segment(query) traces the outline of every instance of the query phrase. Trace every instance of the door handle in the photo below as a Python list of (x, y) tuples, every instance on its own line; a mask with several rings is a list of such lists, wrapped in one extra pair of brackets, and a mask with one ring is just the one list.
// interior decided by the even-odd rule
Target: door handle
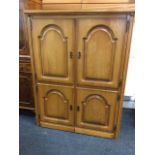
[(74, 110), (73, 109), (73, 106), (71, 104), (70, 106), (70, 111)]
[(77, 107), (77, 112), (81, 111), (80, 110), (80, 107), (78, 105)]
[(81, 58), (81, 54), (80, 50), (77, 54), (77, 58), (80, 59)]
[(70, 52), (70, 58), (73, 59), (73, 52)]

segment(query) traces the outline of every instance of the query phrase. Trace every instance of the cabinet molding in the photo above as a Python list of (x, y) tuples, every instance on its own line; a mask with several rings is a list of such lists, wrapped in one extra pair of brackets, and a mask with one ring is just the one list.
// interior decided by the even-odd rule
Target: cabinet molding
[[(68, 107), (68, 103), (69, 104), (67, 99), (65, 98), (64, 93), (63, 95), (60, 91), (56, 90), (51, 90), (49, 91), (45, 94), (44, 101), (45, 106), (44, 104), (45, 108), (46, 107), (45, 110), (45, 114), (47, 117), (60, 118), (66, 120), (67, 117), (68, 119), (68, 114), (67, 112), (64, 116), (56, 115), (52, 115), (48, 114), (48, 107), (47, 109), (46, 104), (47, 106), (49, 98), (51, 97), (52, 99), (52, 95), (55, 96), (57, 96), (57, 100), (60, 99), (61, 100), (60, 104), (62, 104), (59, 106), (63, 107), (64, 106)], [(62, 108), (63, 110), (66, 108)], [(64, 112), (65, 114), (65, 111)]]
[[(105, 25), (97, 25), (89, 30), (86, 37), (83, 38), (84, 42), (84, 67), (83, 65), (84, 71), (84, 78), (89, 80), (106, 81), (112, 81), (113, 73), (114, 59), (115, 49), (116, 51), (115, 46), (117, 38), (115, 37), (113, 32), (110, 28)], [(89, 70), (89, 68), (91, 67), (87, 66), (87, 60), (89, 56), (89, 53), (87, 52), (93, 52), (95, 53), (91, 56), (94, 58), (95, 58), (94, 56), (97, 55), (102, 56), (104, 52), (105, 51), (103, 51), (96, 53), (94, 51), (90, 51), (93, 47), (93, 43), (96, 38), (100, 38), (101, 41), (102, 39), (102, 43), (100, 47), (97, 47), (102, 50), (107, 49), (105, 50), (109, 52), (108, 53), (109, 59), (107, 56), (107, 62), (103, 62), (99, 64), (98, 64), (101, 68), (105, 68), (106, 69), (104, 72), (100, 72), (100, 74), (95, 76), (93, 70)], [(93, 61), (96, 63), (98, 58), (96, 57), (95, 61), (94, 59), (91, 59), (92, 60), (91, 66), (95, 66), (93, 63)], [(108, 47), (107, 48), (107, 44), (104, 44), (104, 40), (106, 42), (110, 42)], [(109, 62), (111, 62), (112, 63), (107, 66), (105, 65)], [(94, 68), (95, 71), (97, 68), (99, 66), (96, 66), (96, 69)], [(93, 39), (94, 36), (94, 41)]]
[[(87, 123), (93, 124), (94, 122), (97, 125), (102, 125), (107, 126), (109, 121), (109, 116), (108, 118), (109, 114), (110, 106), (105, 98), (97, 94), (93, 94), (91, 95), (86, 97), (84, 101), (82, 101), (83, 107), (83, 116), (82, 120)], [(93, 101), (94, 99), (94, 103), (96, 101), (95, 105), (96, 104), (100, 104), (101, 106), (99, 107), (103, 108), (101, 114), (97, 113), (99, 111), (96, 111), (96, 115), (93, 116), (95, 116), (94, 118), (94, 120), (89, 119), (91, 120), (89, 120), (87, 117), (87, 106), (89, 109), (89, 103), (90, 105), (92, 100)], [(99, 118), (95, 118), (96, 117), (100, 116), (98, 117), (101, 117), (103, 114), (107, 117), (103, 118), (103, 116), (99, 122), (98, 119)], [(97, 102), (98, 101), (100, 102)]]
[[(62, 29), (58, 26), (53, 24), (54, 25), (50, 24), (52, 25), (47, 25), (42, 29), (41, 33), (38, 37), (40, 41), (40, 50), (42, 74), (44, 76), (64, 77), (67, 77), (68, 73), (68, 66), (67, 68), (68, 61), (68, 57), (67, 53), (68, 49), (67, 44), (67, 37), (64, 36), (64, 33)], [(52, 48), (47, 49), (47, 53), (45, 51), (46, 51), (46, 44), (48, 44), (48, 36), (49, 38), (53, 37), (55, 41), (56, 39), (58, 47), (52, 46), (50, 47)], [(54, 63), (49, 66), (48, 56), (50, 56), (50, 54), (48, 54), (48, 52), (52, 52), (49, 50), (51, 50), (57, 53), (57, 55), (53, 55), (53, 58), (54, 59), (49, 61), (54, 61), (52, 62)], [(59, 62), (54, 56), (60, 57), (58, 58), (60, 59)], [(61, 61), (65, 63), (61, 64), (60, 63)], [(57, 49), (59, 46), (59, 52)], [(53, 60), (57, 60), (58, 61), (55, 61)], [(51, 43), (52, 45), (52, 40)], [(47, 66), (48, 64), (48, 68)]]
[(41, 121), (49, 122), (54, 123), (58, 123), (64, 125), (72, 125), (73, 123), (73, 107), (74, 109), (73, 100), (73, 89), (69, 87), (63, 87), (51, 85), (39, 84), (38, 87), (38, 91), (39, 95), (38, 95), (40, 110), (41, 108), (41, 116), (40, 114)]

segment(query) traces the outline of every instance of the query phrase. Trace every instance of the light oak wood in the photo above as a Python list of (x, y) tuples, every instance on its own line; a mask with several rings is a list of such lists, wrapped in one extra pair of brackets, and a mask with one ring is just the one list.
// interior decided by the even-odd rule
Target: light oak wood
[[(51, 128), (97, 136), (109, 138), (117, 138), (120, 130), (120, 124), (122, 109), (123, 98), (129, 53), (129, 49), (133, 23), (134, 4), (132, 3), (124, 4), (129, 1), (122, 0), (120, 4), (109, 4), (110, 0), (107, 4), (101, 4), (101, 10), (98, 3), (93, 5), (97, 5), (91, 9), (90, 2), (94, 3), (94, 1), (89, 1), (87, 4), (77, 3), (82, 4), (81, 7), (74, 10), (70, 9), (65, 5), (76, 4), (74, 3), (58, 4), (48, 4), (46, 9), (44, 4), (38, 9), (33, 7), (32, 3), (25, 12), (28, 16), (29, 39), (32, 61), (32, 67), (34, 91), (35, 95), (34, 95), (36, 107), (37, 122), (43, 127)], [(61, 8), (63, 4), (66, 8), (65, 9)], [(86, 8), (82, 7), (86, 4)]]
[(74, 10), (78, 10), (82, 8), (82, 4), (72, 4), (68, 3), (60, 4), (55, 3), (51, 4), (52, 3), (48, 4), (45, 3), (42, 7), (47, 10), (49, 9), (49, 10), (53, 9), (51, 10), (69, 10), (71, 8)]
[(75, 1), (71, 0), (44, 0), (41, 2), (50, 4), (53, 3), (61, 3), (59, 4), (64, 3), (96, 3), (94, 4), (99, 3), (103, 3), (101, 4), (106, 3), (126, 3), (133, 2), (133, 0), (73, 0)]
[(92, 129), (96, 131), (97, 130), (102, 131), (106, 131), (113, 132), (116, 123), (114, 118), (116, 117), (116, 112), (115, 114), (116, 107), (118, 107), (117, 97), (117, 93), (110, 92), (106, 92), (101, 90), (81, 89), (83, 88), (77, 90), (77, 122), (76, 122), (78, 127), (83, 128)]
[(126, 16), (115, 16), (111, 17), (104, 17), (100, 19), (86, 18), (88, 19), (79, 19), (78, 22), (78, 50), (77, 50), (81, 55), (79, 59), (78, 60), (78, 84), (81, 85), (102, 86), (116, 88), (119, 86), (120, 67), (122, 58), (121, 56), (122, 54), (122, 45), (124, 40), (124, 36), (126, 29)]
[(74, 123), (74, 115), (73, 92), (73, 88), (69, 88), (60, 86), (47, 85), (39, 84), (38, 87), (38, 97), (40, 109), (40, 120), (45, 122), (49, 122), (58, 124), (69, 125), (73, 125)]
[(97, 13), (99, 14), (103, 12), (105, 13), (110, 12), (116, 13), (119, 12), (125, 12), (123, 13), (133, 12), (134, 14), (135, 6), (134, 2), (128, 3), (91, 3), (74, 3), (74, 1), (71, 2), (73, 3), (45, 3), (41, 4), (33, 2), (32, 0), (28, 0), (28, 1), (25, 6), (25, 13), (30, 14), (50, 14), (50, 13), (55, 14), (62, 14), (60, 13), (69, 14), (74, 14), (74, 16), (76, 12), (76, 14), (93, 13)]
[(82, 0), (82, 3), (86, 3), (90, 4), (89, 3), (97, 4), (100, 3), (98, 4), (109, 3), (126, 3), (133, 2), (133, 0)]
[(126, 35), (126, 39), (125, 37), (126, 43), (124, 47), (124, 51), (126, 51), (124, 55), (125, 58), (122, 66), (122, 87), (120, 89), (120, 105), (118, 111), (117, 126), (115, 134), (115, 138), (117, 138), (119, 136), (121, 124), (122, 112), (123, 107), (124, 99), (125, 83), (126, 85), (125, 81), (126, 83), (127, 73), (128, 65), (130, 53), (130, 48), (132, 36), (132, 33), (134, 21), (134, 16), (128, 16), (130, 23), (129, 21), (129, 26), (128, 33)]
[(40, 81), (56, 82), (73, 83), (73, 57), (74, 53), (73, 46), (74, 33), (73, 20), (52, 19), (47, 19), (43, 17), (43, 19), (35, 19), (32, 24), (34, 42), (34, 51), (35, 64), (37, 80)]
[(30, 51), (31, 63), (32, 77), (33, 93), (34, 94), (35, 112), (36, 115), (35, 116), (37, 125), (41, 124), (40, 123), (40, 119), (39, 115), (40, 113), (40, 109), (38, 103), (39, 103), (37, 98), (36, 79), (37, 81), (36, 76), (36, 74), (34, 66), (35, 63), (34, 58), (33, 48), (32, 43), (33, 45), (31, 31), (32, 30), (31, 27), (31, 20), (28, 16), (27, 20), (28, 30), (28, 35), (29, 45)]
[(114, 134), (112, 133), (100, 131), (92, 130), (84, 128), (75, 127), (75, 132), (77, 133), (84, 134), (88, 135), (101, 137), (106, 138), (114, 138)]
[[(88, 5), (82, 4), (80, 10), (79, 7), (79, 3), (78, 5), (74, 5), (75, 7), (73, 8), (68, 5), (63, 5), (57, 6), (57, 9), (50, 9), (54, 7), (54, 5), (48, 5), (50, 6), (44, 5), (43, 4), (42, 9), (38, 7), (41, 7), (39, 6), (34, 9), (32, 7), (25, 9), (25, 13), (30, 14), (62, 14), (73, 14), (71, 15), (80, 14), (88, 14), (92, 13), (96, 14), (105, 13), (122, 13), (122, 12), (126, 13), (130, 12), (133, 13), (135, 8), (135, 5), (133, 4), (104, 4), (100, 7), (101, 4), (95, 4), (97, 5), (91, 4), (86, 4)], [(68, 7), (66, 8), (62, 7), (64, 6)]]
[(64, 125), (56, 124), (46, 122), (42, 122), (41, 120), (40, 125), (42, 127), (49, 128), (62, 130), (65, 131), (67, 131), (74, 132), (75, 130), (73, 126), (68, 126)]
[(73, 3), (71, 4), (76, 3), (81, 3), (83, 1), (81, 0), (73, 0), (75, 1), (71, 0), (43, 0), (42, 3), (58, 3), (56, 4), (60, 3), (58, 4), (67, 3)]

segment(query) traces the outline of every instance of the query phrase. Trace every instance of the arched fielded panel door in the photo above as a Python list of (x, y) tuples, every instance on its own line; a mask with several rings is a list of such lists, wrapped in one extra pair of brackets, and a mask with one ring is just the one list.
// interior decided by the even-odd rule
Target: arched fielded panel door
[(39, 21), (36, 19), (33, 24), (34, 31), (33, 32), (34, 46), (34, 50), (35, 66), (37, 73), (37, 79), (40, 81), (54, 82), (71, 83), (73, 82), (73, 61), (71, 55), (73, 55), (73, 40), (74, 36), (73, 31), (73, 27), (72, 20), (65, 20), (65, 22), (62, 20), (48, 20)]
[(78, 22), (78, 29), (79, 33), (78, 42), (78, 76), (78, 84), (81, 85), (99, 86), (117, 88), (119, 83), (120, 72), (121, 62), (122, 61), (121, 57), (123, 49), (122, 43), (125, 35), (125, 25), (126, 19), (121, 18), (119, 19), (115, 18), (113, 21), (113, 18), (109, 19), (104, 18), (102, 19), (86, 19), (88, 20), (80, 19)]
[(40, 118), (42, 122), (47, 122), (60, 124), (65, 125), (73, 125), (74, 116), (73, 113), (74, 104), (73, 103), (73, 89), (71, 88), (59, 86), (55, 86), (45, 85), (42, 84), (38, 86), (39, 91), (38, 92), (39, 106), (41, 110), (40, 113)]
[(118, 109), (116, 97), (117, 99), (117, 93), (103, 91), (101, 90), (91, 90), (79, 88), (77, 92), (78, 101), (77, 102), (77, 127), (89, 129), (93, 130), (103, 131), (107, 131), (112, 132), (114, 128), (115, 122), (115, 118), (117, 118), (116, 113), (117, 107)]

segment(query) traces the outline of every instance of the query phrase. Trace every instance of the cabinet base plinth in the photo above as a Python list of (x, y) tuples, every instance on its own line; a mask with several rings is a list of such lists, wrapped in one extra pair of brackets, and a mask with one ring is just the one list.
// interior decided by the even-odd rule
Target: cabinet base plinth
[(87, 129), (81, 128), (77, 128), (76, 126), (75, 131), (75, 133), (85, 134), (88, 135), (100, 137), (105, 138), (115, 138), (114, 135), (114, 133), (111, 133), (99, 131)]
[(41, 120), (40, 125), (42, 127), (53, 129), (66, 131), (73, 132), (80, 134), (84, 134), (94, 136), (105, 138), (110, 138), (114, 139), (115, 138), (115, 134), (113, 133), (111, 133), (99, 131), (87, 129), (75, 127), (75, 128), (71, 126), (60, 125), (46, 122), (42, 122)]
[(41, 128), (42, 127), (48, 128), (61, 130), (66, 131), (74, 132), (74, 127), (70, 126), (60, 125), (52, 123), (44, 122), (41, 121), (40, 124)]

